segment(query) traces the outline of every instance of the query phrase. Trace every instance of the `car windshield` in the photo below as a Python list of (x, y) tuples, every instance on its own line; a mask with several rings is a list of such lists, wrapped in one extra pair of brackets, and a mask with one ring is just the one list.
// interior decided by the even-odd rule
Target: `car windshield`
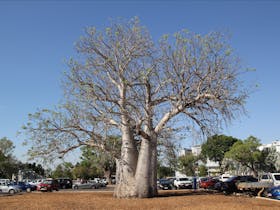
[(275, 180), (280, 181), (280, 174), (278, 175), (274, 175), (275, 179)]
[(46, 184), (51, 184), (53, 182), (50, 180), (44, 180), (43, 183)]
[(179, 178), (180, 181), (188, 181), (188, 178)]
[(268, 179), (268, 175), (264, 175), (260, 178), (263, 179)]
[(162, 179), (158, 181), (162, 184), (169, 184), (170, 182), (170, 181), (166, 179)]

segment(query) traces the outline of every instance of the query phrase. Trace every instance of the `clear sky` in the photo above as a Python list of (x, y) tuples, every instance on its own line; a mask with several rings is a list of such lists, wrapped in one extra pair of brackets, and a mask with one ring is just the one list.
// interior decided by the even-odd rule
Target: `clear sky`
[(231, 44), (242, 59), (245, 66), (254, 68), (257, 70), (243, 79), (250, 84), (258, 84), (258, 87), (250, 97), (246, 106), (248, 113), (248, 117), (242, 117), (235, 121), (223, 131), (224, 134), (243, 139), (253, 135), (260, 139), (262, 143), (269, 143), (280, 138), (280, 81), (280, 1), (248, 1), (219, 1), (155, 0), (130, 1), (126, 0), (120, 1), (58, 0), (21, 0), (0, 0), (0, 138), (5, 136), (14, 141), (16, 155), (19, 159), (23, 158), (27, 148), (22, 147), (22, 137), (15, 134), (27, 120), (28, 113), (33, 113), (39, 108), (50, 108), (59, 103), (62, 96), (62, 91), (60, 84), (63, 73), (67, 68), (65, 61), (75, 54), (74, 44), (84, 32), (84, 28), (88, 26), (95, 26), (100, 29), (108, 25), (110, 18), (123, 17), (129, 19), (135, 16), (139, 17), (143, 25), (147, 26), (155, 41), (162, 35), (167, 33), (172, 34), (177, 31), (185, 28), (198, 33), (205, 33), (215, 30), (229, 31), (232, 35)]

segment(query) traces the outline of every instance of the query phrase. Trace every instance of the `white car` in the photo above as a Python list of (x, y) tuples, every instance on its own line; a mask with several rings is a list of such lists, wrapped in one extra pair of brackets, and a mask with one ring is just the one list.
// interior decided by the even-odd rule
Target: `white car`
[(192, 188), (192, 180), (190, 178), (184, 177), (180, 177), (182, 178), (177, 178), (173, 181), (175, 182), (173, 183), (175, 188), (177, 189), (181, 189)]
[(227, 174), (223, 174), (219, 177), (219, 181), (225, 182), (226, 181), (230, 178), (234, 176), (233, 175)]
[(265, 173), (267, 174), (262, 174), (259, 180), (261, 182), (266, 182), (273, 183), (274, 186), (279, 186), (280, 184), (280, 173)]

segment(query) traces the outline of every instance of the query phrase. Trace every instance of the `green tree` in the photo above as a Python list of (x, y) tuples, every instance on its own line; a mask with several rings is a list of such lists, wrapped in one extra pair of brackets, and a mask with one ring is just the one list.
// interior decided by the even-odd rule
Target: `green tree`
[(6, 158), (6, 157), (0, 149), (0, 162), (3, 162)]
[[(67, 74), (64, 82), (65, 92), (65, 103), (59, 108), (53, 111), (43, 110), (29, 116), (29, 120), (24, 128), (27, 132), (27, 142), (31, 143), (30, 155), (36, 157), (55, 158), (77, 148), (84, 146), (97, 147), (105, 149), (104, 145), (108, 140), (108, 136), (121, 135), (121, 155), (116, 159), (117, 171), (117, 182), (114, 195), (118, 197), (154, 197), (157, 193), (156, 179), (158, 142), (162, 133), (166, 131), (180, 129), (189, 133), (192, 128), (202, 130), (204, 134), (213, 133), (224, 121), (228, 122), (238, 113), (243, 110), (248, 93), (240, 81), (240, 73), (244, 72), (240, 65), (239, 60), (234, 54), (225, 35), (215, 32), (204, 35), (192, 33), (186, 30), (175, 33), (173, 37), (163, 36), (158, 43), (153, 41), (147, 29), (141, 25), (137, 17), (129, 21), (118, 20), (113, 22), (110, 27), (100, 31), (93, 27), (88, 28), (76, 45), (79, 56), (78, 60), (71, 59), (69, 63), (70, 70)], [(184, 118), (186, 123), (182, 129), (182, 122)]]
[(2, 154), (3, 155), (7, 157), (12, 155), (13, 151), (15, 147), (16, 146), (14, 146), (12, 141), (5, 137), (4, 137), (0, 139), (0, 150)]
[(13, 151), (15, 147), (12, 141), (5, 137), (4, 137), (0, 139), (0, 177), (3, 178), (7, 178), (11, 179), (12, 178), (12, 174), (17, 174), (18, 170), (18, 162), (12, 155)]
[(174, 176), (175, 172), (172, 168), (162, 165), (158, 164), (157, 173), (157, 177), (160, 178), (169, 177)]
[(229, 151), (233, 144), (239, 140), (235, 138), (230, 136), (220, 135), (215, 135), (210, 137), (209, 137), (206, 142), (202, 144), (202, 149), (201, 153), (204, 157), (216, 162), (219, 162), (220, 167), (221, 167), (224, 156), (227, 151)]
[(188, 176), (195, 176), (196, 174), (196, 170), (198, 166), (197, 162), (198, 160), (198, 158), (191, 153), (184, 155), (179, 157), (178, 160), (178, 167), (180, 171), (184, 174)]
[(265, 149), (261, 150), (261, 154), (259, 163), (258, 168), (259, 171), (268, 172), (277, 172), (277, 161), (279, 157), (279, 155), (276, 150), (277, 149), (273, 147), (271, 148), (263, 148)]
[(240, 140), (235, 143), (234, 144), (228, 152), (226, 152), (225, 157), (233, 160), (239, 162), (242, 166), (246, 166), (248, 168), (253, 172), (256, 177), (258, 176), (258, 169), (260, 164), (263, 159), (262, 158), (262, 153), (258, 148), (261, 144), (260, 145), (260, 140), (255, 137), (251, 136), (244, 140), (245, 141), (240, 141)]
[(73, 169), (74, 167), (72, 163), (68, 162), (64, 162), (64, 163), (58, 165), (54, 171), (53, 171), (51, 176), (54, 178), (68, 178), (72, 179), (73, 177)]
[(101, 150), (95, 147), (83, 147), (82, 150), (82, 155), (81, 160), (89, 162), (97, 168), (99, 168), (102, 172), (97, 176), (104, 176), (109, 182), (110, 184), (111, 180), (111, 176), (116, 173), (116, 158), (120, 158), (121, 146), (121, 138), (118, 136), (110, 136), (104, 146), (106, 148), (105, 150)]
[(206, 166), (204, 165), (199, 165), (198, 170), (198, 175), (199, 177), (203, 177), (208, 175), (208, 170)]

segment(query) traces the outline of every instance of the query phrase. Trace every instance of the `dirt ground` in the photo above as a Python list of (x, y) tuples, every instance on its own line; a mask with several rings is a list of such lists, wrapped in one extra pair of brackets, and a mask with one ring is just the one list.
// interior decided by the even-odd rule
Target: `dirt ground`
[(207, 192), (186, 190), (181, 190), (177, 191), (161, 191), (159, 197), (148, 199), (119, 199), (113, 198), (113, 192), (100, 192), (94, 191), (90, 192), (64, 191), (45, 193), (40, 192), (24, 193), (11, 196), (0, 196), (0, 210), (5, 209), (9, 210), (16, 209), (33, 210), (37, 209), (44, 210), (55, 209), (59, 210), (84, 209), (82, 210), (91, 209), (106, 209), (115, 210), (119, 209), (126, 210), (136, 210), (140, 209), (147, 210), (151, 209), (156, 210), (166, 210), (181, 209), (185, 210), (189, 209), (194, 210), (198, 209), (205, 210), (217, 210), (224, 209), (228, 210), (235, 209), (253, 210), (280, 209), (280, 201), (263, 199), (251, 197), (239, 196), (227, 196), (220, 194), (216, 194)]

